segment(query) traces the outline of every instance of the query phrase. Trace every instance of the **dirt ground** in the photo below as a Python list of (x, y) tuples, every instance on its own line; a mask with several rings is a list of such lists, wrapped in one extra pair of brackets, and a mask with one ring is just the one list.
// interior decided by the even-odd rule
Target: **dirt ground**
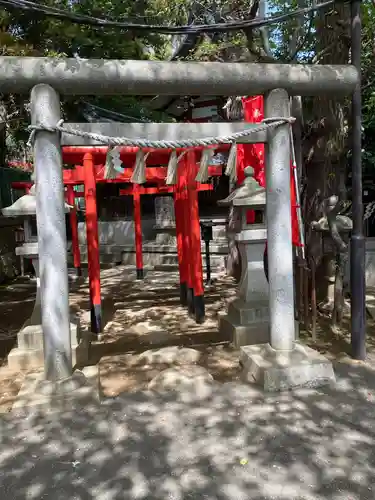
[[(216, 282), (205, 292), (206, 322), (199, 326), (189, 317), (185, 309), (179, 303), (178, 275), (174, 272), (150, 271), (143, 281), (136, 281), (134, 271), (121, 266), (103, 270), (101, 276), (104, 331), (99, 342), (93, 342), (90, 349), (90, 364), (99, 364), (101, 384), (106, 395), (113, 396), (125, 391), (132, 392), (145, 389), (152, 378), (174, 363), (146, 362), (141, 353), (170, 346), (186, 346), (194, 349), (200, 353), (198, 364), (206, 368), (217, 381), (222, 382), (239, 379), (238, 351), (231, 347), (228, 338), (220, 337), (217, 328), (219, 314), (225, 311), (228, 301), (234, 297), (236, 288), (234, 281), (223, 275), (216, 276)], [(35, 281), (21, 277), (11, 284), (0, 288), (0, 413), (9, 411), (26, 374), (12, 372), (7, 366), (7, 355), (16, 344), (17, 333), (31, 313), (35, 297)], [(308, 344), (331, 358), (348, 360), (349, 344), (348, 321), (344, 323), (342, 331), (335, 335), (331, 332), (328, 319), (320, 317), (316, 343), (312, 343), (310, 335), (301, 329), (300, 337)], [(87, 280), (71, 284), (70, 298), (71, 312), (78, 316), (83, 330), (88, 330), (90, 316)], [(374, 335), (375, 329), (373, 322), (368, 322), (368, 353), (375, 353)]]

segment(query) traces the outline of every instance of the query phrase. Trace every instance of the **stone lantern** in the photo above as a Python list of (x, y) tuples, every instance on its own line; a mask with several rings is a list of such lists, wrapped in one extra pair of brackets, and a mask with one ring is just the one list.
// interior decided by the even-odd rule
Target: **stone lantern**
[[(16, 370), (22, 370), (42, 367), (44, 363), (43, 350), (43, 337), (41, 307), (40, 282), (39, 269), (38, 246), (36, 227), (36, 206), (35, 185), (33, 185), (28, 194), (23, 196), (10, 206), (1, 210), (4, 217), (24, 217), (24, 243), (20, 246), (16, 248), (16, 254), (22, 257), (31, 259), (35, 272), (37, 289), (33, 311), (30, 318), (25, 323), (17, 335), (18, 346), (9, 353), (8, 360), (9, 367)], [(73, 359), (76, 354), (76, 348), (78, 347), (79, 325), (78, 320), (74, 319), (70, 323), (73, 354)], [(65, 213), (69, 213), (70, 207), (65, 202)]]
[(241, 277), (236, 299), (229, 305), (227, 315), (221, 316), (219, 324), (220, 331), (230, 335), (235, 346), (265, 343), (269, 341), (269, 313), (268, 284), (264, 274), (263, 259), (265, 244), (267, 237), (267, 231), (265, 223), (255, 224), (247, 224), (246, 215), (247, 211), (251, 209), (264, 212), (266, 205), (266, 192), (254, 178), (254, 169), (248, 166), (245, 170), (245, 180), (242, 186), (235, 190), (225, 199), (218, 202), (222, 206), (230, 206), (234, 214), (234, 223), (231, 229), (238, 245), (241, 258)]

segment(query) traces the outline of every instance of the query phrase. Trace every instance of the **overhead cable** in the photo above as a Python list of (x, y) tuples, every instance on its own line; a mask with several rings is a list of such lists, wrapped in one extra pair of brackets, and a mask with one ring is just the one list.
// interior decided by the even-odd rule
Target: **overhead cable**
[(334, 0), (329, 0), (312, 6), (291, 11), (287, 13), (261, 19), (257, 19), (237, 21), (232, 21), (214, 24), (188, 25), (175, 26), (166, 25), (143, 24), (121, 21), (117, 21), (80, 14), (69, 11), (56, 8), (26, 0), (0, 0), (0, 5), (6, 8), (36, 12), (45, 16), (70, 21), (76, 24), (98, 27), (114, 28), (138, 32), (168, 34), (166, 35), (228, 32), (246, 29), (252, 29), (287, 21), (292, 18), (313, 12), (331, 6), (335, 3)]

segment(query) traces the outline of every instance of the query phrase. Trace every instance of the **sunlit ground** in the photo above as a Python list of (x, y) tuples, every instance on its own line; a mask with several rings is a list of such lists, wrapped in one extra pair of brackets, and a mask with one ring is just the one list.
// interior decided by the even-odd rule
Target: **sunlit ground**
[[(91, 361), (100, 363), (101, 379), (108, 398), (100, 405), (94, 401), (83, 408), (46, 416), (38, 412), (27, 415), (6, 414), (1, 419), (0, 469), (3, 475), (0, 484), (1, 499), (128, 499), (289, 500), (373, 500), (375, 496), (375, 385), (373, 337), (373, 323), (368, 324), (369, 363), (353, 363), (348, 356), (349, 338), (345, 323), (340, 334), (332, 335), (327, 320), (320, 318), (316, 345), (312, 343), (308, 332), (301, 331), (302, 339), (333, 359), (338, 380), (333, 387), (264, 396), (256, 387), (242, 385), (239, 380), (238, 353), (229, 347), (226, 339), (217, 335), (217, 316), (236, 292), (230, 279), (221, 277), (211, 291), (207, 292), (207, 323), (197, 326), (178, 304), (177, 274), (150, 273), (144, 282), (134, 282), (134, 273), (118, 268), (103, 271), (102, 276), (105, 329), (102, 341), (92, 345)], [(169, 365), (145, 360), (144, 351), (168, 345), (188, 345), (199, 352), (199, 363), (212, 374), (216, 382), (207, 395), (179, 392), (155, 397), (143, 391), (151, 378)], [(6, 366), (6, 356), (15, 340), (4, 338), (16, 333), (33, 308), (32, 284), (19, 282), (1, 291), (0, 320), (2, 353), (4, 365), (0, 370), (0, 407), (3, 412), (9, 410), (24, 376), (11, 373)], [(83, 328), (89, 326), (87, 282), (71, 288), (71, 309), (80, 315)]]

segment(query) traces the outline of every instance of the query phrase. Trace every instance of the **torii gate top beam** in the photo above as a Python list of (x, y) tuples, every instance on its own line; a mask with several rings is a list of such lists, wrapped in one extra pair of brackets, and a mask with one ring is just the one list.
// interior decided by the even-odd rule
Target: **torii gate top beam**
[(27, 93), (37, 84), (48, 84), (61, 93), (67, 95), (156, 95), (223, 95), (256, 95), (278, 88), (283, 88), (291, 95), (352, 94), (359, 79), (358, 72), (353, 65), (304, 65), (207, 62), (203, 63), (118, 60), (87, 60), (68, 58), (62, 59), (23, 57), (0, 57), (0, 87), (3, 93)]

